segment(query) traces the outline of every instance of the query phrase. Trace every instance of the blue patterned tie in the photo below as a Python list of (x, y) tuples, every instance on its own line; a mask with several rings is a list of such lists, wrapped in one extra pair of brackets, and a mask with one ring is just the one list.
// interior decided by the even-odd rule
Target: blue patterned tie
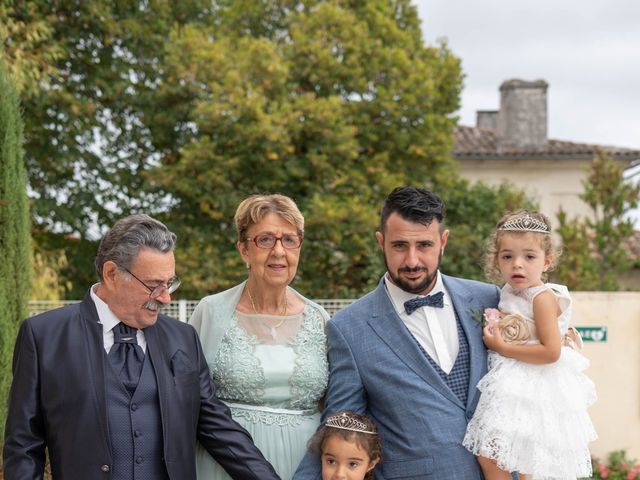
[(405, 302), (404, 307), (407, 314), (410, 315), (417, 309), (425, 306), (429, 306), (439, 308), (443, 308), (444, 306), (443, 299), (444, 295), (442, 291), (441, 291), (434, 294), (423, 297), (416, 297), (412, 299)]
[(136, 335), (138, 331), (122, 323), (113, 328), (114, 338), (114, 344), (110, 350), (108, 356), (114, 368), (120, 379), (131, 395), (134, 393), (138, 383), (144, 359), (144, 353), (141, 347), (138, 345)]

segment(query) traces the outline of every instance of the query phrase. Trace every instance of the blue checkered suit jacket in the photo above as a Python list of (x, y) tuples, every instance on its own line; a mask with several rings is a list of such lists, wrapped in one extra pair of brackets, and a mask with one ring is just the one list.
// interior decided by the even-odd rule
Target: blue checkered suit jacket
[[(482, 474), (474, 456), (461, 445), (468, 421), (473, 414), (479, 395), (475, 385), (487, 370), (486, 356), (481, 327), (473, 318), (473, 313), (497, 307), (500, 290), (492, 285), (443, 275), (443, 280), (469, 342), (470, 358), (470, 378), (467, 404), (463, 403), (451, 390), (429, 362), (395, 311), (382, 281), (375, 290), (340, 312), (329, 322), (327, 332), (329, 348), (330, 379), (323, 419), (337, 411), (350, 410), (371, 416), (378, 426), (383, 443), (383, 463), (375, 469), (376, 480), (396, 479), (481, 480)], [(317, 455), (309, 454), (304, 458), (293, 480), (320, 480), (320, 464)]]

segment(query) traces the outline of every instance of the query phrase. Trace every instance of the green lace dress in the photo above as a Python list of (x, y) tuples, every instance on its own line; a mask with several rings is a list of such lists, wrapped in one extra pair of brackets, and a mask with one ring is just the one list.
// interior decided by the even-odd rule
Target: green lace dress
[[(252, 315), (234, 310), (222, 331), (218, 331), (219, 339), (213, 339), (206, 326), (215, 321), (211, 312), (215, 310), (216, 298), (206, 297), (193, 315), (200, 316), (193, 324), (199, 330), (212, 377), (218, 388), (218, 395), (230, 408), (234, 419), (249, 431), (255, 443), (283, 480), (291, 479), (306, 451), (307, 442), (319, 425), (318, 402), (325, 390), (328, 378), (324, 326), (328, 314), (320, 307), (307, 299), (302, 313), (288, 316)], [(196, 454), (198, 480), (217, 480), (230, 478), (203, 448), (199, 447)]]

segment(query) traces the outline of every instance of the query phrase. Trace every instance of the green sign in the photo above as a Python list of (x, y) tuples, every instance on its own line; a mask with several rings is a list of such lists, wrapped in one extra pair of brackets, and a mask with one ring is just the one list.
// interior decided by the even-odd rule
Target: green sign
[(596, 326), (592, 327), (575, 327), (581, 335), (584, 342), (607, 342), (607, 335), (608, 331), (607, 326)]

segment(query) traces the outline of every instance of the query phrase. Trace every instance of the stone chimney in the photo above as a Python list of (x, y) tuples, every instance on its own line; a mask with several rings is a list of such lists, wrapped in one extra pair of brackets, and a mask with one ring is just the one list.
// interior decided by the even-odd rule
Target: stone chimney
[(495, 132), (497, 131), (498, 111), (496, 110), (477, 110), (476, 113), (476, 124), (477, 128), (488, 130)]
[(545, 147), (547, 142), (547, 93), (548, 83), (543, 80), (527, 81), (516, 79), (504, 81), (500, 87), (501, 98), (500, 103), (500, 109), (497, 116), (497, 129), (498, 151), (512, 148), (531, 149), (541, 149)]

